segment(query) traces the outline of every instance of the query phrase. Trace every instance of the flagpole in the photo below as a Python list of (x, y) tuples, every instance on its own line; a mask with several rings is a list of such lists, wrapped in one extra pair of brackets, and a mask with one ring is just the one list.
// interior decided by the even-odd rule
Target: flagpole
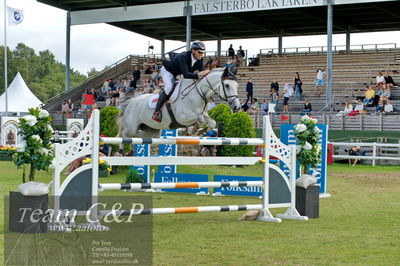
[(5, 91), (5, 95), (6, 117), (8, 114), (8, 99), (7, 90), (8, 78), (7, 71), (8, 73), (7, 56), (7, 34), (6, 32), (7, 28), (6, 23), (7, 25), (7, 7), (6, 0), (4, 0), (4, 79), (5, 87), (4, 85)]

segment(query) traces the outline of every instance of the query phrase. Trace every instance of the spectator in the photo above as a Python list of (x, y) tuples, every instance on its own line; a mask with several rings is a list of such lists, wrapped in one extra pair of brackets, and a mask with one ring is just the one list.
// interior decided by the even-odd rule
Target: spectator
[(231, 43), (230, 46), (228, 50), (228, 55), (229, 57), (233, 57), (235, 54), (233, 47), (233, 46)]
[(241, 103), (241, 109), (245, 112), (247, 112), (249, 110), (249, 106), (247, 104), (246, 100), (243, 99)]
[(250, 113), (254, 113), (258, 111), (259, 111), (260, 107), (260, 106), (257, 99), (255, 97), (252, 101), (252, 103), (250, 109)]
[(304, 108), (301, 115), (303, 115), (311, 112), (312, 111), (312, 107), (310, 102), (307, 100), (305, 100), (304, 104)]
[(262, 116), (267, 115), (268, 113), (268, 104), (266, 100), (267, 99), (263, 99), (262, 103), (260, 105), (260, 112)]
[(212, 65), (211, 69), (220, 67), (220, 63), (218, 58), (216, 55), (213, 59)]
[(372, 88), (372, 87), (367, 85), (366, 88), (365, 93), (365, 97), (363, 101), (364, 105), (372, 105), (372, 101), (373, 101), (375, 96), (375, 92)]
[(353, 106), (347, 99), (344, 104), (345, 104), (344, 110), (339, 112), (337, 115), (337, 116), (341, 116), (346, 115), (352, 112), (353, 110)]
[[(133, 88), (136, 89), (137, 83), (138, 80), (139, 82), (141, 75), (138, 65), (137, 67), (136, 65), (135, 69), (132, 74), (133, 78), (133, 84), (131, 85), (134, 85)], [(152, 74), (150, 73), (145, 73), (148, 74)]]
[(212, 68), (213, 60), (211, 57), (212, 56), (209, 56), (207, 61), (205, 65), (206, 70), (207, 69), (211, 69)]
[(272, 92), (272, 89), (275, 89), (277, 95), (279, 95), (279, 82), (278, 84), (277, 80), (274, 79), (272, 83), (271, 84), (270, 92)]
[(64, 115), (66, 116), (69, 110), (67, 101), (65, 100), (64, 100), (61, 107), (63, 115)]
[(315, 96), (321, 96), (323, 94), (322, 87), (323, 85), (324, 87), (324, 78), (326, 74), (325, 70), (322, 68), (318, 68), (316, 72), (315, 79), (315, 85), (316, 85), (314, 93), (315, 93)]
[(302, 88), (301, 85), (302, 87), (302, 82), (301, 80), (298, 72), (295, 72), (294, 81), (294, 89), (296, 101), (297, 100), (299, 101), (301, 99), (301, 95), (303, 92)]
[(94, 99), (95, 100), (96, 100), (98, 96), (96, 90), (93, 88), (92, 88), (89, 93), (90, 94), (92, 94)]
[(253, 101), (253, 87), (252, 78), (249, 78), (249, 79), (246, 85), (246, 94), (247, 96), (246, 105), (250, 98), (250, 103), (254, 102)]
[(288, 113), (288, 104), (289, 98), (291, 93), (289, 92), (292, 90), (290, 86), (290, 84), (286, 84), (285, 80), (282, 81), (282, 85), (284, 88), (284, 95), (283, 108), (283, 112)]
[(397, 85), (394, 81), (392, 77), (393, 76), (391, 76), (387, 73), (386, 72), (385, 81), (386, 85), (390, 87), (388, 88), (394, 87), (392, 86), (397, 86)]
[(109, 80), (107, 79), (105, 79), (103, 83), (103, 85), (101, 89), (102, 94), (107, 94), (107, 93), (109, 89)]
[(73, 112), (74, 108), (74, 104), (73, 104), (71, 99), (68, 99), (67, 103), (68, 105), (68, 114), (67, 116), (68, 118), (72, 116), (71, 115)]
[(211, 97), (209, 100), (208, 111), (215, 107), (216, 105), (213, 99)]
[(381, 85), (383, 86), (383, 93), (382, 91), (381, 99), (385, 98), (388, 99), (391, 97), (391, 91), (389, 86), (386, 85), (388, 84)]
[(382, 73), (383, 72), (379, 72), (377, 73), (376, 82), (376, 86), (385, 84), (385, 78)]
[(115, 90), (115, 84), (113, 80), (114, 79), (109, 79), (108, 86), (109, 89), (107, 90)]
[[(360, 156), (360, 147), (358, 146), (353, 146), (349, 151), (349, 155), (352, 156)], [(359, 159), (349, 159), (349, 165), (354, 166), (361, 160)]]
[(237, 51), (237, 55), (239, 62), (243, 62), (241, 61), (245, 62), (244, 61), (243, 59), (245, 58), (245, 52), (242, 48), (242, 46), (239, 46), (239, 50)]
[(89, 93), (86, 89), (82, 97), (83, 112), (90, 112), (91, 109), (93, 104), (94, 104), (94, 95)]
[(354, 111), (357, 112), (363, 112), (364, 108), (364, 107), (363, 103), (361, 99), (359, 99), (357, 100), (357, 104), (354, 108)]
[(387, 100), (385, 105), (384, 106), (384, 111), (385, 113), (389, 113), (394, 111), (393, 106), (391, 104), (390, 100)]
[(384, 105), (383, 100), (379, 100), (379, 102), (375, 109), (377, 113), (385, 112), (384, 111)]
[(271, 103), (274, 104), (278, 104), (278, 99), (279, 97), (275, 89), (275, 88), (270, 89), (272, 90), (270, 94), (271, 99)]

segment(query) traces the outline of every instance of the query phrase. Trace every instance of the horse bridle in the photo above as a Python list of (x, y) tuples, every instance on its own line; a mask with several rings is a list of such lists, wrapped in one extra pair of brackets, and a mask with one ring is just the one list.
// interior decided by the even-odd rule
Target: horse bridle
[[(223, 97), (218, 93), (219, 91), (214, 90), (212, 86), (207, 77), (206, 75), (205, 78), (207, 82), (208, 83), (210, 88), (214, 93), (214, 95), (217, 94), (220, 98), (221, 99), (225, 101), (230, 105), (232, 104), (234, 100), (238, 98), (237, 95), (232, 95), (228, 96), (226, 92), (225, 87), (223, 81), (223, 80), (221, 77), (220, 83), (221, 83), (220, 87), (222, 87), (222, 92), (223, 90), (224, 97)], [(232, 98), (231, 100), (229, 99)], [(220, 88), (219, 90), (221, 90)]]

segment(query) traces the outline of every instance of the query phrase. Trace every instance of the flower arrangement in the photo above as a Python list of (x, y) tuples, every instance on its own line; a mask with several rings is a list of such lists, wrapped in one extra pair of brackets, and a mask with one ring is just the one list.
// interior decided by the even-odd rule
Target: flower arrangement
[(321, 130), (316, 126), (317, 120), (307, 115), (303, 115), (305, 116), (301, 117), (299, 123), (295, 125), (293, 129), (297, 142), (296, 150), (297, 154), (297, 159), (299, 162), (301, 167), (306, 171), (307, 166), (315, 167), (320, 162), (321, 152), (321, 145), (318, 144), (318, 140), (319, 134)]
[[(104, 160), (99, 159), (99, 163), (98, 161), (99, 167), (99, 171), (104, 171), (108, 173), (110, 173), (112, 171), (112, 167), (107, 164)], [(87, 158), (82, 161), (82, 163), (83, 165), (91, 163), (91, 159), (89, 158)]]
[(17, 148), (12, 146), (6, 146), (0, 145), (0, 157), (12, 157), (15, 152), (16, 152)]
[(47, 171), (52, 164), (54, 158), (53, 149), (51, 141), (53, 130), (50, 124), (51, 118), (46, 110), (38, 108), (29, 108), (29, 114), (19, 119), (19, 133), (22, 137), (23, 144), (17, 146), (17, 149), (15, 153), (14, 160), (15, 165), (19, 168), (23, 168), (22, 180), (25, 184), (25, 174), (26, 166), (30, 165), (29, 176), (29, 181), (34, 181), (35, 173), (40, 170)]

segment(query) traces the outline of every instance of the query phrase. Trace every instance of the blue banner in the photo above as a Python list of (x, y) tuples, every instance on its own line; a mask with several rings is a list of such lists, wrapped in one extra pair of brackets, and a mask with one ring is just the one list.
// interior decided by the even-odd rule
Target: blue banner
[[(223, 195), (250, 196), (258, 196), (256, 197), (262, 196), (262, 188), (260, 187), (220, 187), (218, 188), (214, 188), (214, 193), (220, 193)], [(240, 176), (215, 175), (213, 179), (214, 182), (241, 181), (262, 181), (262, 177)]]
[[(317, 126), (321, 131), (319, 137), (318, 144), (320, 144), (322, 149), (321, 162), (314, 168), (310, 167), (306, 170), (308, 174), (312, 174), (314, 170), (317, 172), (316, 179), (317, 177), (317, 183), (320, 187), (320, 193), (326, 193), (326, 185), (327, 157), (326, 159), (327, 153), (327, 136), (328, 134), (327, 129), (327, 125), (323, 124), (317, 124)], [(283, 143), (289, 145), (296, 145), (296, 139), (294, 135), (293, 128), (296, 124), (282, 124), (280, 127), (280, 138)], [(281, 161), (281, 168), (288, 176), (288, 169)], [(297, 169), (296, 174), (297, 172), (296, 178), (298, 178), (299, 166), (297, 162), (296, 167)]]
[[(194, 174), (181, 174), (177, 173), (167, 174), (163, 174), (159, 172), (155, 173), (155, 178), (154, 182), (157, 183), (166, 183), (187, 182), (208, 182), (208, 175)], [(177, 189), (163, 189), (162, 191), (168, 192), (187, 193), (195, 193), (202, 192), (208, 194), (208, 188), (179, 188)]]
[[(165, 144), (162, 144), (158, 145), (158, 156), (177, 156), (177, 145)], [(162, 174), (169, 174), (176, 173), (176, 165), (159, 165), (158, 168), (158, 172)], [(163, 131), (162, 129), (161, 137), (177, 137), (177, 130), (165, 129)]]

